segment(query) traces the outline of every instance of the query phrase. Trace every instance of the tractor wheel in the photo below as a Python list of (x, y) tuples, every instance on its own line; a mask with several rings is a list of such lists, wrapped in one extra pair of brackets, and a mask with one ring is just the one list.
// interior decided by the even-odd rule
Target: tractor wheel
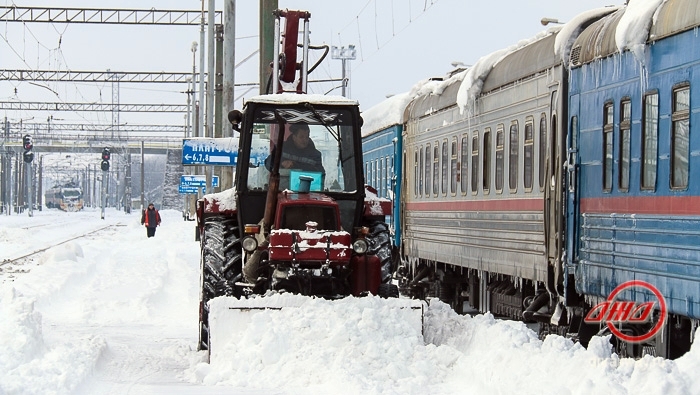
[(201, 280), (200, 311), (199, 350), (208, 350), (209, 344), (208, 301), (219, 296), (238, 296), (234, 284), (242, 278), (242, 261), (240, 239), (237, 218), (231, 217), (218, 216), (205, 218), (204, 223), (204, 231), (201, 237)]
[(379, 285), (378, 293), (380, 297), (385, 298), (398, 298), (399, 296), (399, 289), (397, 285), (388, 283), (384, 283)]
[(392, 251), (388, 227), (385, 223), (377, 221), (373, 223), (369, 226), (370, 230), (367, 237), (368, 247), (368, 253), (379, 257), (381, 264), (381, 280), (382, 284), (387, 284), (391, 282), (393, 272), (392, 257)]

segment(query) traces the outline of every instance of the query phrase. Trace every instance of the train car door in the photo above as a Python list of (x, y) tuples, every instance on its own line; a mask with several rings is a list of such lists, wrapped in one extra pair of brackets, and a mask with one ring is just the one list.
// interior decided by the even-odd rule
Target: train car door
[(567, 186), (566, 217), (567, 260), (566, 264), (571, 265), (577, 261), (577, 239), (578, 205), (579, 185), (578, 150), (579, 128), (578, 124), (579, 104), (579, 94), (570, 96), (569, 108), (568, 143), (567, 171), (566, 188)]
[(559, 85), (555, 85), (550, 88), (550, 113), (549, 126), (550, 126), (547, 164), (548, 168), (545, 190), (545, 239), (548, 264), (548, 287), (550, 292), (563, 295), (563, 274), (561, 256), (564, 247), (563, 243), (564, 233), (564, 215), (563, 211), (564, 197), (564, 176), (563, 165), (565, 160), (566, 134), (566, 128), (562, 126), (562, 122), (559, 118), (559, 114), (565, 114), (563, 108), (564, 104), (557, 89)]
[(569, 113), (567, 150), (568, 154), (566, 170), (567, 174), (566, 181), (566, 238), (567, 242), (565, 247), (567, 252), (564, 264), (567, 268), (564, 279), (565, 283), (565, 296), (567, 305), (572, 305), (576, 303), (577, 299), (577, 295), (574, 288), (574, 277), (575, 265), (578, 260), (578, 241), (579, 199), (579, 151), (578, 147), (579, 135), (579, 94), (569, 97)]

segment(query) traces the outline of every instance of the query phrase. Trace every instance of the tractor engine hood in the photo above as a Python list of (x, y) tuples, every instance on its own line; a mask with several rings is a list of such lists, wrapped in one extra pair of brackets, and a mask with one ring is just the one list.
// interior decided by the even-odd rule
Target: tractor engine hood
[(274, 228), (270, 233), (270, 240), (269, 257), (271, 261), (285, 261), (297, 263), (302, 266), (310, 265), (329, 264), (333, 266), (349, 264), (352, 254), (352, 237), (350, 233), (341, 229), (338, 205), (336, 201), (325, 195), (317, 193), (296, 193), (285, 191), (279, 194)]

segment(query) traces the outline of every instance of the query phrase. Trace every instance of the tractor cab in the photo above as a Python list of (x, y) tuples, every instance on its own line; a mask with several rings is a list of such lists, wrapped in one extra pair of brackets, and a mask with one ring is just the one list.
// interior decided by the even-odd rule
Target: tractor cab
[[(237, 195), (241, 224), (258, 223), (264, 216), (267, 192), (271, 189), (288, 194), (319, 193), (335, 201), (338, 207), (339, 227), (348, 231), (359, 225), (364, 196), (364, 183), (362, 171), (360, 120), (357, 102), (340, 97), (331, 97), (315, 95), (280, 94), (260, 96), (248, 101), (243, 112), (235, 113), (230, 117), (240, 132), (239, 153), (236, 174)], [(299, 204), (313, 206), (315, 201), (298, 198), (294, 199)], [(279, 177), (275, 186), (275, 176), (271, 177), (273, 170), (277, 170)]]

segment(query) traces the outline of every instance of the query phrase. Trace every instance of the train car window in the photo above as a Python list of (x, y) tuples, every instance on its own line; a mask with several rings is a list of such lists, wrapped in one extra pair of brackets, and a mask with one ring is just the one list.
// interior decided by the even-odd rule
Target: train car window
[(387, 197), (394, 198), (394, 196), (389, 196), (391, 189), (391, 182), (393, 178), (394, 173), (393, 170), (393, 157), (391, 157), (387, 156), (385, 159), (386, 163), (387, 173), (387, 177), (385, 186), (386, 190)]
[(447, 194), (448, 184), (448, 168), (449, 164), (448, 157), (448, 143), (446, 139), (442, 143), (441, 169), (442, 170), (441, 179), (441, 189), (443, 196)]
[(384, 197), (383, 194), (382, 184), (383, 182), (383, 167), (382, 169), (383, 162), (381, 158), (378, 158), (376, 161), (377, 173), (376, 188), (378, 192), (378, 196), (380, 197)]
[(377, 165), (377, 161), (376, 158), (373, 162), (372, 160), (372, 175), (373, 173), (372, 184), (370, 184), (376, 188), (379, 188), (378, 182), (378, 174), (379, 170)]
[(439, 147), (439, 143), (440, 142), (436, 141), (433, 150), (433, 176), (432, 174), (433, 180), (433, 195), (437, 197), (439, 195), (440, 175), (440, 169), (439, 165), (440, 157)]
[(510, 125), (509, 142), (509, 188), (511, 192), (517, 191), (518, 180), (519, 142), (519, 129), (517, 121), (515, 121)]
[(365, 162), (365, 183), (366, 185), (369, 181), (369, 162)]
[(382, 159), (384, 158), (379, 158), (382, 168), (381, 187), (382, 191), (382, 195), (385, 199), (387, 197), (387, 193), (386, 182), (388, 173), (387, 170), (386, 161)]
[[(577, 158), (577, 150), (578, 132), (578, 116), (575, 115), (571, 117), (570, 131), (571, 141), (570, 139), (571, 144), (568, 159), (569, 157), (569, 164), (570, 168), (576, 168)], [(575, 188), (577, 184), (575, 171), (568, 171), (568, 184), (569, 192), (575, 192)]]
[(495, 162), (495, 189), (497, 193), (501, 193), (503, 188), (504, 180), (504, 146), (505, 142), (503, 126), (502, 124), (499, 124), (496, 134)]
[(540, 190), (543, 190), (545, 186), (546, 170), (547, 131), (547, 116), (543, 113), (540, 118), (539, 133), (539, 164), (538, 162), (539, 170), (539, 184)]
[(629, 189), (630, 165), (630, 140), (631, 118), (631, 102), (629, 98), (626, 98), (621, 101), (620, 110), (620, 122), (619, 139), (620, 143), (619, 152), (619, 163), (618, 188), (620, 192), (627, 192)]
[(524, 148), (523, 169), (524, 167), (523, 180), (525, 191), (531, 191), (533, 184), (533, 171), (534, 139), (533, 124), (534, 120), (531, 118), (526, 120), (524, 134), (525, 132), (524, 141)]
[(671, 156), (672, 160), (671, 167), (671, 187), (674, 189), (687, 189), (689, 179), (688, 175), (689, 165), (689, 137), (690, 91), (688, 85), (674, 87), (673, 94), (672, 133), (672, 137)]
[(472, 140), (472, 158), (471, 181), (471, 190), (474, 195), (478, 192), (478, 183), (479, 179), (478, 176), (479, 154), (479, 150), (478, 131), (475, 131)]
[(383, 194), (381, 186), (382, 185), (383, 175), (382, 162), (381, 158), (377, 158), (379, 159), (376, 159), (376, 166), (377, 170), (376, 177), (376, 188), (377, 188), (380, 195), (378, 196), (383, 197)]
[(612, 190), (613, 142), (613, 103), (608, 102), (604, 104), (603, 115), (603, 158), (602, 156), (603, 164), (603, 192), (609, 192)]
[(642, 162), (641, 189), (646, 190), (654, 190), (656, 185), (658, 150), (658, 92), (652, 92), (646, 94), (644, 98), (642, 134)]
[(490, 129), (486, 129), (484, 133), (483, 139), (482, 160), (482, 189), (485, 194), (489, 193), (491, 176), (490, 170), (491, 170), (490, 164), (491, 158), (491, 134)]
[(430, 144), (427, 144), (425, 150), (425, 163), (424, 167), (425, 179), (425, 189), (424, 193), (426, 197), (430, 197), (431, 184), (430, 179), (432, 163), (431, 156), (432, 153)]
[(468, 190), (468, 154), (469, 156), (468, 147), (468, 135), (463, 135), (461, 141), (461, 176), (460, 181), (461, 191), (464, 195)]
[[(414, 165), (414, 191), (416, 197), (420, 196), (422, 189), (421, 190), (422, 184), (422, 177), (419, 181), (419, 175), (422, 174), (420, 165), (422, 165), (422, 151), (419, 147), (415, 152)], [(420, 160), (419, 157), (419, 150), (420, 152)]]
[(451, 181), (450, 188), (452, 195), (456, 194), (457, 183), (459, 176), (458, 170), (457, 151), (457, 141), (455, 136), (451, 144), (451, 158), (450, 165)]

